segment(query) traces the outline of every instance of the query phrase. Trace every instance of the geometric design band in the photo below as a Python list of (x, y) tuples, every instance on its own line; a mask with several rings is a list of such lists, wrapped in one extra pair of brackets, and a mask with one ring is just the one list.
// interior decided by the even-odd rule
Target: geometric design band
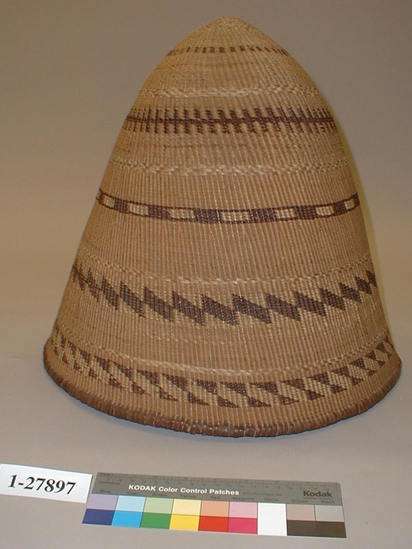
[(172, 50), (168, 52), (167, 56), (176, 55), (184, 53), (201, 53), (205, 54), (210, 53), (215, 53), (219, 54), (226, 53), (234, 53), (251, 51), (252, 52), (258, 51), (261, 52), (274, 52), (286, 56), (290, 55), (285, 49), (277, 47), (270, 46), (248, 45), (241, 45), (233, 46), (233, 45), (228, 47), (222, 46), (199, 46), (179, 48)]
[(135, 293), (121, 280), (116, 288), (103, 276), (98, 280), (96, 275), (90, 269), (85, 273), (82, 266), (75, 263), (72, 268), (72, 283), (77, 283), (82, 291), (87, 289), (92, 297), (98, 301), (102, 299), (117, 310), (121, 304), (125, 304), (141, 317), (145, 317), (145, 308), (147, 307), (157, 313), (158, 317), (173, 322), (176, 316), (176, 312), (182, 313), (186, 318), (200, 325), (205, 325), (207, 318), (213, 318), (231, 325), (239, 325), (239, 313), (267, 324), (273, 323), (272, 317), (273, 313), (297, 321), (301, 321), (301, 315), (303, 311), (323, 317), (328, 315), (329, 309), (346, 311), (346, 302), (362, 303), (362, 293), (372, 295), (372, 291), (376, 284), (375, 274), (371, 271), (366, 269), (365, 278), (355, 276), (353, 287), (339, 282), (340, 294), (321, 287), (317, 288), (319, 297), (316, 299), (301, 292), (293, 291), (294, 301), (287, 301), (273, 294), (267, 294), (262, 295), (265, 305), (254, 302), (241, 295), (232, 294), (232, 306), (225, 305), (204, 294), (198, 297), (198, 304), (194, 303), (175, 291), (171, 291), (171, 299), (167, 301), (159, 297), (149, 287), (143, 287), (141, 294)]
[(289, 378), (281, 380), (277, 379), (251, 382), (221, 381), (194, 372), (189, 376), (168, 374), (146, 369), (143, 363), (140, 367), (131, 367), (127, 364), (122, 363), (122, 357), (110, 359), (86, 350), (67, 338), (56, 323), (49, 341), (51, 350), (59, 360), (72, 370), (84, 376), (98, 379), (105, 384), (118, 389), (156, 399), (207, 406), (214, 406), (228, 408), (255, 408), (277, 406), (292, 406), (298, 403), (314, 401), (343, 392), (374, 376), (389, 360), (393, 353), (393, 347), (387, 334), (372, 348), (358, 357), (336, 367), (316, 374)]
[(353, 210), (359, 206), (359, 199), (357, 193), (335, 202), (311, 205), (295, 205), (284, 207), (272, 207), (241, 209), (210, 209), (195, 207), (174, 207), (136, 202), (113, 196), (99, 189), (97, 201), (100, 205), (123, 214), (136, 215), (142, 217), (172, 221), (193, 222), (208, 224), (234, 224), (257, 223), (303, 220), (310, 220), (333, 217), (345, 214)]
[(142, 133), (169, 134), (201, 134), (205, 132), (209, 134), (240, 134), (244, 132), (254, 134), (286, 132), (293, 133), (313, 133), (336, 132), (336, 125), (334, 119), (326, 107), (268, 107), (262, 108), (256, 107), (250, 110), (244, 108), (240, 110), (220, 108), (214, 110), (208, 109), (201, 110), (197, 108), (167, 109), (162, 110), (150, 108), (137, 111), (133, 108), (125, 120), (123, 126), (123, 130)]

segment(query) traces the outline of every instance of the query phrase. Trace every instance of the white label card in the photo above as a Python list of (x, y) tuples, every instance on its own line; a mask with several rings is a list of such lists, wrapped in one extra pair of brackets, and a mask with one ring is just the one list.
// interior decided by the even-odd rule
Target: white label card
[(9, 464), (0, 464), (0, 494), (52, 499), (60, 501), (77, 502), (81, 503), (86, 502), (92, 478), (92, 474), (67, 471), (39, 467)]

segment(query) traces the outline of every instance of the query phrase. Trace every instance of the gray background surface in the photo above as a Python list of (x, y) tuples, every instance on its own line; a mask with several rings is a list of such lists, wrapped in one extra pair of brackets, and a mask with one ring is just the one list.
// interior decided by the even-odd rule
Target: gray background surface
[[(0, 168), (1, 172), (0, 367), (0, 461), (82, 471), (341, 482), (349, 539), (269, 538), (234, 535), (107, 528), (82, 525), (83, 505), (0, 496), (0, 546), (7, 549), (48, 548), (175, 547), (194, 544), (202, 547), (242, 547), (316, 548), (409, 549), (412, 481), (411, 392), (411, 219), (411, 37), (412, 4), (407, 0), (306, 0), (112, 1), (83, 0), (26, 2), (2, 0), (1, 7)], [(145, 78), (167, 51), (198, 26), (222, 15), (238, 15), (261, 29), (292, 53), (310, 74), (331, 105), (350, 146), (358, 170), (360, 194), (379, 283), (394, 341), (405, 366), (399, 383), (386, 398), (364, 414), (317, 431), (271, 439), (228, 439), (186, 435), (118, 420), (86, 406), (63, 393), (45, 373), (42, 366), (42, 346), (50, 332), (77, 247), (110, 154), (121, 125)]]

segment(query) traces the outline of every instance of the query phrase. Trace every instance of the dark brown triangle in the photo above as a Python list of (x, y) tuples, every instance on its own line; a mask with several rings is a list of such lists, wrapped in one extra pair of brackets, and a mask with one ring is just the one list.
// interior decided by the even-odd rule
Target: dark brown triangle
[(355, 282), (356, 280), (357, 286), (359, 291), (363, 291), (365, 293), (372, 294), (372, 290), (369, 282), (368, 282), (361, 278), (357, 277), (355, 277)]
[(118, 370), (121, 372), (127, 377), (130, 379), (132, 379), (132, 368), (124, 366), (115, 362), (112, 363), (118, 368)]
[(199, 324), (204, 324), (205, 320), (205, 316), (203, 308), (198, 307), (192, 303), (175, 292), (172, 293), (173, 306), (174, 308)]
[(367, 367), (365, 364), (364, 360), (362, 357), (351, 362), (351, 365), (353, 365), (357, 367), (366, 371), (369, 377), (375, 373), (375, 370)]
[(267, 403), (261, 401), (257, 399), (252, 397), (248, 397), (248, 403), (249, 407), (270, 407), (271, 405)]
[(150, 383), (157, 386), (159, 382), (159, 375), (155, 372), (148, 371), (144, 370), (137, 370), (138, 372), (148, 379)]
[(376, 350), (377, 349), (382, 352), (386, 354), (387, 354), (387, 351), (383, 342), (381, 342), (376, 346)]
[(344, 391), (345, 391), (345, 387), (339, 386), (334, 384), (330, 384), (331, 389), (333, 394), (338, 393)]
[(216, 382), (201, 380), (196, 380), (196, 383), (200, 386), (207, 390), (209, 393), (217, 395), (217, 384)]
[(105, 359), (101, 357), (95, 355), (95, 357), (94, 357), (99, 364), (100, 367), (108, 373), (110, 373), (110, 365), (111, 361), (109, 359)]
[(102, 291), (105, 298), (111, 306), (112, 306), (117, 309), (118, 308), (119, 300), (119, 296), (114, 289), (105, 278), (103, 278), (102, 283), (101, 291)]
[(238, 406), (232, 402), (219, 396), (217, 398), (217, 402), (219, 406), (224, 407), (234, 408), (238, 408)]
[(364, 379), (357, 378), (353, 376), (351, 376), (351, 380), (353, 385), (356, 385), (362, 382), (363, 380)]
[(305, 389), (305, 391), (310, 401), (311, 400), (315, 400), (319, 398), (323, 397), (323, 395), (315, 392), (309, 389)]
[(267, 305), (273, 310), (282, 315), (291, 318), (295, 320), (300, 321), (300, 314), (299, 310), (297, 306), (270, 294), (265, 295)]
[(337, 393), (345, 390), (345, 388), (331, 383), (327, 372), (322, 373), (312, 376), (309, 378), (329, 386), (333, 394), (334, 393)]
[(185, 390), (187, 386), (187, 379), (183, 377), (179, 376), (164, 374), (163, 374), (165, 378), (179, 388), (183, 390)]
[(363, 379), (357, 378), (352, 375), (349, 371), (348, 367), (346, 366), (345, 366), (338, 369), (334, 370), (334, 372), (344, 376), (350, 379), (353, 385), (357, 385), (359, 383), (363, 381)]
[(244, 396), (247, 396), (246, 385), (243, 383), (223, 382), (222, 384), (226, 386), (228, 388), (235, 391), (235, 392)]
[(75, 264), (72, 271), (73, 273), (73, 281), (78, 281), (80, 288), (82, 291), (84, 290), (86, 285), (85, 278), (82, 271), (82, 267), (80, 265), (78, 268), (76, 264)]
[(238, 323), (237, 317), (237, 313), (229, 307), (220, 303), (205, 295), (202, 295), (202, 302), (203, 310), (209, 314), (221, 320), (230, 324), (234, 325)]
[(344, 366), (337, 369), (333, 370), (333, 372), (339, 374), (339, 375), (343, 375), (347, 377), (351, 377), (351, 375), (349, 371), (347, 366)]
[(87, 352), (79, 348), (78, 350), (81, 356), (86, 363), (89, 364), (91, 355)]
[(101, 290), (99, 286), (97, 284), (94, 278), (90, 269), (89, 268), (86, 281), (89, 291), (91, 294), (95, 299), (99, 299), (100, 292)]
[(159, 395), (161, 399), (171, 401), (178, 402), (178, 399), (169, 394), (159, 387)]
[(281, 395), (278, 395), (279, 400), (282, 404), (287, 405), (292, 404), (298, 402), (297, 400), (290, 397), (285, 396)]
[(310, 312), (315, 313), (322, 316), (326, 316), (326, 312), (325, 307), (323, 303), (308, 296), (299, 292), (295, 291), (294, 293), (297, 305), (299, 307)]
[(351, 362), (351, 364), (359, 368), (367, 371), (369, 370), (366, 366), (363, 358), (359, 358)]
[(297, 379), (287, 380), (283, 381), (283, 383), (286, 383), (301, 390), (305, 392), (309, 400), (315, 400), (324, 396), (311, 390), (306, 388), (305, 385), (304, 380), (300, 378), (295, 378)]
[(346, 299), (349, 299), (353, 301), (361, 302), (361, 299), (359, 291), (358, 291), (353, 288), (346, 285), (342, 283), (339, 284), (342, 296)]
[(205, 405), (209, 406), (210, 405), (206, 402), (195, 396), (192, 392), (188, 391), (187, 394), (188, 403), (189, 402), (195, 404)]
[(109, 384), (115, 387), (122, 388), (122, 385), (112, 376), (110, 376), (109, 380)]
[(320, 382), (324, 384), (330, 385), (330, 383), (329, 376), (327, 372), (323, 372), (309, 377), (314, 380)]
[(253, 317), (266, 323), (271, 323), (271, 319), (270, 314), (268, 308), (259, 305), (248, 300), (243, 297), (233, 294), (232, 297), (234, 308), (238, 311), (242, 313)]
[(168, 303), (154, 294), (154, 293), (146, 287), (144, 289), (144, 303), (150, 307), (154, 311), (159, 314), (164, 318), (170, 321), (174, 321), (174, 310), (172, 306)]
[(303, 390), (305, 390), (304, 380), (300, 378), (295, 379), (285, 380), (282, 382), (287, 384), (300, 389)]
[(345, 305), (344, 298), (333, 293), (328, 290), (323, 288), (319, 288), (319, 291), (321, 296), (322, 302), (330, 306), (332, 306), (341, 310), (345, 310)]
[(144, 389), (134, 382), (132, 382), (131, 387), (133, 392), (139, 394), (143, 394), (145, 393)]
[(278, 389), (276, 383), (272, 382), (255, 382), (250, 384), (261, 389), (263, 389), (274, 395), (278, 395)]
[(375, 274), (372, 271), (366, 270), (366, 272), (368, 279), (369, 283), (373, 284), (376, 288), (377, 287), (377, 283)]
[[(383, 361), (377, 358), (375, 353), (375, 357), (373, 359), (380, 367), (384, 365), (385, 363), (385, 361)], [(376, 371), (374, 370), (370, 370), (374, 373)], [(371, 357), (368, 355), (369, 358), (373, 358)]]
[(143, 307), (143, 303), (141, 299), (134, 293), (122, 282), (120, 284), (120, 289), (119, 294), (121, 299), (130, 307), (137, 313), (141, 316), (144, 316)]
[(76, 345), (75, 345), (70, 341), (68, 341), (68, 345), (70, 349), (72, 356), (74, 357), (76, 356), (76, 352), (77, 348)]

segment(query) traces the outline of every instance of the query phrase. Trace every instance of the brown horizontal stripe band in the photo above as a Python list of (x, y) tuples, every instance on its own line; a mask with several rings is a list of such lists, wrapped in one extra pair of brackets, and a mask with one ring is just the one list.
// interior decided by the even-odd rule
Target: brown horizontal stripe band
[(208, 379), (196, 373), (189, 375), (168, 374), (150, 370), (143, 365), (138, 368), (123, 363), (122, 356), (113, 360), (94, 353), (79, 346), (65, 336), (56, 324), (50, 340), (52, 352), (69, 368), (75, 370), (81, 375), (96, 379), (112, 387), (129, 392), (168, 401), (227, 408), (253, 408), (279, 406), (291, 406), (301, 403), (315, 401), (344, 392), (376, 375), (389, 362), (394, 350), (387, 333), (372, 349), (360, 354), (358, 358), (345, 362), (335, 368), (307, 376), (293, 377), (281, 380), (277, 379), (251, 382), (217, 381), (213, 378)]
[(355, 275), (353, 286), (339, 282), (339, 293), (335, 293), (326, 288), (318, 287), (318, 299), (297, 291), (293, 292), (294, 301), (287, 301), (276, 295), (266, 293), (262, 295), (261, 303), (256, 303), (243, 296), (235, 294), (231, 294), (232, 306), (225, 305), (204, 294), (195, 297), (195, 304), (184, 296), (172, 290), (169, 301), (161, 298), (153, 291), (145, 285), (138, 294), (122, 281), (116, 283), (116, 287), (102, 275), (95, 273), (76, 263), (72, 267), (72, 283), (77, 283), (82, 291), (88, 290), (89, 294), (98, 301), (102, 299), (117, 311), (121, 304), (125, 304), (141, 317), (145, 317), (146, 306), (158, 315), (158, 319), (166, 320), (171, 322), (175, 321), (177, 312), (199, 325), (206, 325), (207, 318), (213, 318), (231, 325), (239, 325), (239, 313), (269, 325), (273, 322), (272, 314), (276, 314), (295, 321), (301, 321), (303, 312), (309, 313), (322, 317), (328, 316), (330, 309), (345, 311), (348, 302), (362, 303), (362, 293), (372, 295), (373, 287), (377, 286), (374, 273), (369, 270), (365, 270), (365, 279)]
[(123, 214), (129, 214), (149, 218), (172, 221), (193, 222), (211, 224), (234, 224), (259, 223), (304, 220), (311, 220), (338, 216), (348, 213), (359, 206), (359, 198), (357, 193), (336, 202), (312, 205), (296, 205), (285, 207), (270, 207), (232, 210), (226, 209), (211, 209), (195, 207), (175, 207), (136, 202), (111, 195), (100, 190), (96, 199), (100, 205)]
[(204, 54), (209, 53), (217, 53), (219, 54), (245, 52), (272, 52), (286, 56), (290, 55), (285, 49), (277, 47), (270, 46), (248, 45), (233, 45), (231, 46), (189, 46), (187, 47), (174, 49), (168, 52), (167, 56), (171, 56), (186, 53), (200, 53)]
[(123, 125), (123, 130), (143, 133), (186, 134), (203, 134), (204, 132), (212, 134), (238, 134), (246, 132), (255, 134), (262, 133), (287, 131), (293, 133), (309, 133), (332, 132), (336, 131), (336, 124), (330, 112), (324, 107), (315, 108), (289, 107), (280, 107), (267, 107), (263, 109), (256, 107), (250, 113), (248, 109), (242, 109), (240, 113), (233, 109), (229, 109), (228, 115), (224, 108), (206, 109), (202, 111), (198, 108), (186, 109), (146, 109), (132, 110), (126, 118)]

